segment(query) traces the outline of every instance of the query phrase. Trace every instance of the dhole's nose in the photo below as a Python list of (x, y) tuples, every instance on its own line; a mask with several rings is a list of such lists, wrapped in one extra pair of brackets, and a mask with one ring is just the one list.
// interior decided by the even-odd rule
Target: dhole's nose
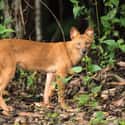
[(87, 50), (88, 49), (83, 48), (85, 49), (82, 49), (82, 53), (85, 54)]

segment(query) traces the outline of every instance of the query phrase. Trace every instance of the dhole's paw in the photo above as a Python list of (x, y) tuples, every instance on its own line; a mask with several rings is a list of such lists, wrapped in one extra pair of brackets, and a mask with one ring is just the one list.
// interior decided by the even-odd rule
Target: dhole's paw
[(7, 106), (8, 111), (10, 112), (14, 110), (12, 106)]
[(11, 106), (6, 106), (2, 112), (3, 115), (10, 116), (10, 114), (13, 110), (13, 107)]
[(3, 110), (7, 112), (9, 112), (13, 111), (13, 107), (11, 106), (7, 106), (7, 105), (1, 108), (3, 109)]

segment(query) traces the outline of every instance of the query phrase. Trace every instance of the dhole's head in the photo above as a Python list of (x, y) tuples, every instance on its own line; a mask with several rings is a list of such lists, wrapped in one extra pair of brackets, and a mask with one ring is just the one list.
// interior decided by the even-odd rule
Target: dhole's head
[(88, 49), (91, 45), (93, 41), (94, 37), (94, 30), (92, 28), (88, 27), (83, 34), (79, 34), (81, 33), (74, 27), (72, 27), (70, 31), (70, 37), (72, 41), (75, 45), (76, 49), (78, 49), (79, 52), (80, 50), (80, 54), (84, 54)]

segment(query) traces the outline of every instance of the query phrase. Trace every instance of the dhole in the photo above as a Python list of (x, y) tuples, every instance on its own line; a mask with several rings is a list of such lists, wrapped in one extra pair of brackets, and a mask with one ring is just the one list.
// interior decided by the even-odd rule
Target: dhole
[(71, 41), (54, 43), (50, 42), (46, 43), (42, 42), (34, 42), (29, 40), (15, 39), (6, 39), (0, 40), (0, 106), (3, 110), (4, 112), (9, 113), (9, 112), (12, 108), (6, 105), (6, 104), (3, 98), (3, 92), (6, 87), (11, 79), (12, 79), (15, 73), (16, 67), (16, 65), (18, 65), (25, 69), (30, 70), (41, 71), (45, 71), (47, 74), (46, 80), (43, 100), (43, 104), (47, 105), (51, 104), (49, 102), (49, 98), (51, 97), (53, 89), (51, 83), (53, 80), (57, 80), (56, 82), (58, 86), (58, 101), (63, 109), (64, 107), (65, 109), (64, 92), (64, 85), (60, 79), (55, 79), (57, 78), (56, 76), (63, 78), (67, 75), (70, 68), (74, 65), (78, 63), (82, 57), (84, 53), (90, 46), (93, 40), (94, 36), (94, 32), (92, 28), (87, 28), (84, 34), (80, 34), (78, 30), (74, 27), (72, 27), (70, 33)]

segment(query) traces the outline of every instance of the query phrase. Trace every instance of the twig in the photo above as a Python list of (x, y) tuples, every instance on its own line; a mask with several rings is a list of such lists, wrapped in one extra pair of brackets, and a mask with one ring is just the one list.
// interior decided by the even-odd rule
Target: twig
[(118, 82), (111, 82), (111, 84), (116, 85), (125, 85), (125, 79), (124, 79), (118, 75), (116, 74), (110, 73), (106, 75), (109, 76), (116, 78), (117, 81), (118, 79)]
[(116, 64), (122, 67), (125, 67), (125, 62), (123, 61), (121, 61)]
[(35, 9), (25, 0), (24, 1), (27, 5), (28, 6), (32, 9)]
[(22, 5), (21, 3), (19, 9), (20, 11), (21, 21), (24, 28), (24, 33), (26, 33), (25, 26), (24, 18), (23, 14)]
[(105, 68), (98, 73), (93, 76), (92, 75), (92, 79), (103, 81), (102, 83), (105, 83), (106, 82), (106, 78), (109, 77), (113, 77), (119, 82), (110, 82), (110, 84), (117, 85), (125, 85), (125, 79), (114, 73), (106, 73), (113, 67), (107, 67)]
[(124, 79), (118, 75), (113, 73), (108, 73), (107, 76), (110, 76), (115, 78), (120, 82), (125, 82), (125, 79)]
[(65, 41), (65, 37), (63, 29), (59, 21), (55, 15), (52, 11), (47, 5), (48, 4), (46, 4), (41, 0), (40, 0), (41, 4), (49, 11), (54, 18), (56, 22), (59, 27), (62, 34), (63, 40), (64, 41)]
[(22, 112), (18, 113), (19, 116), (23, 116), (32, 117), (41, 117), (41, 114), (37, 113), (29, 112)]
[(98, 9), (97, 0), (95, 0), (96, 13), (97, 24), (98, 34), (100, 37), (100, 27), (99, 16)]

